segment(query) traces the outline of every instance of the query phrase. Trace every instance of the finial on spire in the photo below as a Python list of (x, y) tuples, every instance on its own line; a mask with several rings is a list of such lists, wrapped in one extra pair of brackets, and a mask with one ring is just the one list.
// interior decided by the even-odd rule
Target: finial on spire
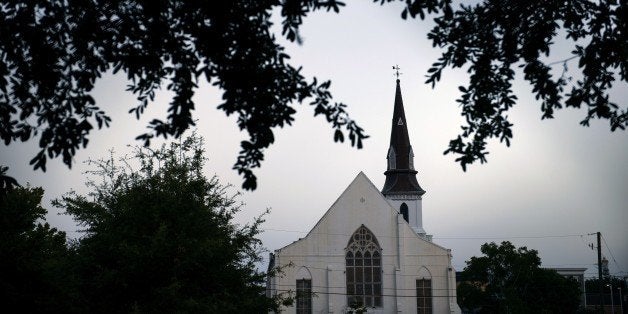
[(391, 68), (394, 70), (395, 70), (395, 76), (397, 77), (397, 81), (399, 81), (400, 74), (401, 75), (404, 73), (399, 72), (400, 68), (398, 65), (396, 65)]

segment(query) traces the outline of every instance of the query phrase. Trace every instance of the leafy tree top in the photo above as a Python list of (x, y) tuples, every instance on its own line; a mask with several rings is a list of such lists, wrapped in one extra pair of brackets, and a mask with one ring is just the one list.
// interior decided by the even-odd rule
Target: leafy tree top
[[(237, 125), (250, 136), (243, 142), (234, 167), (244, 178), (244, 189), (255, 189), (257, 183), (253, 170), (261, 165), (265, 149), (274, 142), (273, 128), (292, 124), (295, 103), (308, 102), (314, 107), (314, 115), (323, 115), (335, 130), (334, 141), (343, 141), (347, 132), (352, 145), (361, 147), (366, 134), (346, 113), (344, 104), (332, 102), (329, 81), (307, 80), (301, 74), (301, 68), (287, 62), (289, 57), (270, 30), (271, 11), (280, 11), (282, 35), (291, 41), (300, 41), (299, 28), (306, 16), (317, 9), (338, 12), (343, 3), (335, 0), (275, 0), (214, 2), (121, 0), (113, 1), (92, 0), (79, 2), (55, 0), (40, 2), (0, 1), (0, 80), (0, 137), (6, 144), (38, 138), (40, 150), (31, 162), (35, 169), (45, 169), (47, 159), (61, 156), (69, 167), (77, 149), (84, 148), (94, 127), (109, 126), (110, 119), (90, 95), (97, 79), (108, 70), (125, 73), (129, 81), (128, 90), (136, 94), (138, 103), (128, 111), (139, 117), (154, 98), (156, 90), (165, 85), (174, 95), (168, 107), (166, 120), (153, 119), (148, 125), (149, 131), (136, 137), (147, 145), (155, 136), (181, 136), (186, 129), (195, 124), (193, 96), (202, 78), (223, 90), (223, 102), (217, 107), (228, 115), (237, 114)], [(624, 129), (628, 123), (628, 108), (610, 101), (609, 90), (617, 83), (625, 85), (628, 61), (626, 6), (614, 1), (563, 0), (551, 1), (487, 0), (454, 8), (451, 0), (402, 0), (405, 4), (401, 18), (435, 16), (436, 25), (428, 35), (434, 46), (443, 49), (443, 54), (428, 71), (427, 83), (434, 85), (440, 80), (444, 69), (466, 67), (470, 77), (469, 85), (460, 87), (461, 95), (458, 101), (466, 121), (459, 136), (450, 142), (445, 154), (454, 153), (463, 169), (475, 161), (486, 162), (487, 140), (497, 138), (508, 146), (513, 135), (507, 113), (518, 100), (511, 89), (516, 67), (521, 67), (525, 78), (532, 86), (535, 97), (541, 102), (542, 118), (553, 118), (555, 110), (565, 107), (586, 108), (586, 114), (581, 123), (587, 126), (593, 118), (609, 120), (611, 130)], [(572, 55), (557, 63), (545, 61), (558, 34), (564, 34), (573, 45)], [(565, 70), (559, 78), (552, 75), (552, 66), (563, 64), (566, 69), (571, 59), (576, 60), (582, 76), (572, 80)], [(375, 0), (383, 5), (394, 0)]]
[(76, 245), (77, 258), (75, 267), (79, 278), (91, 278), (79, 283), (82, 306), (86, 312), (108, 313), (129, 312), (150, 312), (259, 313), (277, 309), (279, 301), (264, 296), (266, 274), (258, 271), (255, 264), (261, 260), (261, 241), (256, 238), (262, 218), (258, 217), (245, 226), (235, 224), (233, 218), (240, 208), (239, 204), (215, 178), (207, 180), (202, 173), (204, 159), (201, 139), (193, 135), (181, 143), (155, 150), (139, 147), (134, 158), (139, 162), (139, 169), (133, 170), (131, 161), (118, 162), (112, 159), (96, 161), (94, 173), (103, 177), (102, 183), (92, 183), (92, 195), (84, 196), (71, 193), (56, 201), (55, 205), (65, 209), (84, 228), (85, 234)]
[(249, 139), (241, 143), (241, 151), (234, 167), (245, 179), (243, 185), (244, 189), (256, 189), (256, 179), (253, 172), (264, 158), (263, 151), (274, 142), (273, 128), (292, 124), (294, 112), (293, 104), (308, 101), (314, 108), (315, 115), (323, 115), (335, 130), (335, 141), (344, 141), (343, 129), (347, 131), (352, 146), (361, 147), (366, 134), (346, 113), (344, 104), (331, 102), (330, 81), (306, 80), (301, 74), (301, 68), (287, 64), (288, 56), (270, 31), (272, 8), (281, 7), (283, 34), (291, 41), (296, 40), (298, 28), (307, 13), (318, 9), (337, 10), (340, 3), (333, 1), (289, 1), (285, 3), (273, 0), (212, 2), (168, 1), (157, 2), (128, 0), (114, 1), (88, 1), (0, 2), (0, 43), (0, 137), (7, 145), (14, 141), (38, 137), (40, 150), (31, 162), (35, 169), (45, 170), (47, 158), (62, 157), (65, 164), (71, 167), (74, 153), (88, 144), (88, 136), (94, 127), (109, 126), (110, 119), (91, 96), (95, 81), (106, 71), (124, 72), (129, 80), (128, 90), (137, 95), (138, 104), (128, 111), (139, 117), (154, 98), (156, 90), (164, 86), (175, 94), (167, 108), (168, 116), (165, 121), (154, 119), (148, 124), (149, 131), (136, 137), (147, 145), (154, 136), (178, 136), (195, 123), (192, 113), (195, 108), (192, 98), (200, 80), (204, 79), (222, 89), (224, 101), (217, 107), (228, 115), (236, 114), (238, 126), (249, 134)]
[[(462, 127), (462, 134), (449, 143), (449, 148), (444, 152), (458, 155), (457, 160), (463, 168), (477, 160), (484, 163), (488, 153), (486, 149), (487, 139), (498, 138), (509, 147), (512, 136), (512, 125), (508, 119), (507, 111), (515, 105), (517, 99), (511, 88), (515, 74), (514, 67), (523, 68), (524, 79), (532, 85), (532, 92), (541, 103), (542, 119), (553, 118), (555, 110), (565, 107), (586, 108), (586, 114), (581, 124), (587, 127), (593, 118), (608, 120), (612, 131), (619, 129), (624, 130), (628, 124), (628, 108), (625, 103), (621, 106), (610, 100), (609, 92), (617, 80), (625, 89), (628, 78), (628, 24), (626, 6), (617, 1), (592, 1), (582, 0), (548, 1), (486, 0), (474, 5), (460, 5), (459, 9), (453, 11), (448, 0), (437, 2), (441, 14), (435, 18), (436, 25), (428, 35), (434, 46), (444, 49), (443, 55), (429, 68), (427, 83), (434, 85), (440, 80), (443, 69), (467, 67), (470, 78), (469, 85), (458, 87), (463, 95), (457, 100), (467, 123)], [(571, 55), (560, 61), (545, 61), (558, 34), (564, 34), (573, 47)], [(568, 75), (568, 61), (576, 59), (581, 77), (574, 79)], [(552, 67), (563, 64), (563, 73), (558, 77), (552, 76)], [(416, 5), (433, 1), (411, 1)]]
[(471, 257), (461, 275), (461, 283), (458, 287), (458, 301), (461, 307), (483, 313), (509, 312), (514, 313), (540, 313), (575, 312), (579, 304), (580, 292), (577, 283), (560, 275), (553, 270), (540, 268), (541, 261), (536, 250), (531, 250), (524, 247), (516, 248), (511, 242), (505, 241), (498, 245), (494, 242), (482, 244), (481, 249), (483, 256), (477, 257)]
[(0, 193), (0, 301), (3, 305), (3, 311), (16, 313), (21, 312), (35, 313), (54, 312), (67, 312), (72, 306), (67, 293), (67, 287), (71, 286), (70, 281), (64, 268), (68, 252), (66, 245), (66, 234), (52, 227), (45, 221), (46, 209), (41, 206), (41, 202), (44, 192), (42, 188), (35, 188), (26, 186), (11, 188)]

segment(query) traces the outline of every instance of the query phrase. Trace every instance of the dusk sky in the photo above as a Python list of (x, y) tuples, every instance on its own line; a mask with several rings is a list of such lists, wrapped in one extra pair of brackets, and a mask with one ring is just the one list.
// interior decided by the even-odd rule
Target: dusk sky
[[(591, 234), (599, 231), (603, 234), (602, 253), (609, 261), (611, 275), (628, 276), (628, 133), (624, 131), (611, 132), (607, 121), (595, 120), (589, 128), (578, 125), (587, 112), (571, 109), (557, 111), (555, 120), (541, 120), (540, 103), (536, 101), (520, 72), (514, 89), (519, 99), (508, 116), (514, 125), (514, 138), (509, 149), (496, 140), (489, 143), (488, 164), (472, 164), (465, 173), (450, 155), (442, 155), (449, 141), (457, 136), (463, 119), (455, 99), (460, 95), (458, 88), (469, 80), (465, 69), (447, 70), (435, 90), (424, 83), (427, 70), (441, 53), (425, 38), (432, 22), (400, 19), (401, 7), (361, 1), (349, 3), (339, 14), (320, 12), (307, 17), (301, 30), (303, 45), (285, 43), (293, 65), (302, 65), (305, 76), (332, 80), (331, 90), (335, 100), (347, 104), (349, 113), (370, 135), (361, 151), (333, 141), (333, 132), (322, 116), (313, 118), (313, 109), (307, 104), (296, 105), (298, 113), (292, 127), (275, 130), (275, 144), (267, 150), (261, 169), (257, 170), (258, 190), (243, 193), (240, 199), (246, 204), (236, 220), (244, 224), (270, 207), (261, 237), (265, 247), (272, 251), (305, 236), (359, 172), (363, 171), (379, 189), (384, 183), (395, 88), (393, 65), (401, 66), (401, 88), (419, 183), (427, 192), (423, 197), (423, 227), (436, 243), (452, 250), (454, 267), (461, 271), (469, 257), (480, 254), (480, 244), (508, 240), (517, 245), (538, 250), (544, 267), (587, 267), (586, 277), (597, 276), (597, 254), (588, 245), (597, 239)], [(108, 74), (98, 82), (93, 94), (97, 102), (114, 119), (111, 128), (92, 132), (88, 148), (77, 153), (73, 169), (69, 170), (59, 159), (49, 160), (47, 173), (33, 171), (28, 162), (36, 153), (38, 140), (2, 147), (2, 160), (20, 182), (45, 187), (45, 206), (50, 210), (48, 221), (74, 238), (80, 235), (70, 217), (59, 214), (48, 202), (73, 189), (85, 194), (85, 159), (108, 157), (110, 148), (121, 155), (129, 152), (127, 145), (141, 144), (132, 140), (144, 131), (148, 121), (165, 116), (171, 94), (162, 92), (139, 122), (126, 112), (136, 103), (133, 95), (125, 91), (125, 76)], [(221, 91), (208, 84), (202, 84), (195, 94), (197, 130), (205, 139), (208, 160), (206, 170), (208, 176), (217, 175), (222, 182), (234, 185), (233, 193), (241, 186), (242, 180), (232, 168), (239, 150), (239, 142), (247, 136), (238, 130), (235, 117), (227, 117), (216, 108), (221, 102)], [(618, 81), (610, 97), (625, 108), (628, 97), (628, 85)], [(556, 61), (568, 58), (570, 49), (561, 47), (560, 43), (547, 60)], [(577, 59), (568, 63), (570, 76), (578, 77)]]

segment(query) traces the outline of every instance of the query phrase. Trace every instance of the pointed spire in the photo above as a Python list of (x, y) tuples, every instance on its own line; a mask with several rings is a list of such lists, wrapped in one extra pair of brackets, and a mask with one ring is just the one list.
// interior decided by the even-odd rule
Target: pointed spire
[(400, 81), (397, 77), (396, 84), (396, 90), (391, 132), (390, 145), (387, 157), (388, 161), (387, 171), (385, 172), (386, 178), (385, 184), (382, 192), (384, 195), (401, 194), (407, 194), (422, 195), (426, 192), (420, 186), (416, 178), (417, 171), (414, 168), (413, 158), (414, 156), (411, 144), (409, 138), (407, 125), (400, 86)]

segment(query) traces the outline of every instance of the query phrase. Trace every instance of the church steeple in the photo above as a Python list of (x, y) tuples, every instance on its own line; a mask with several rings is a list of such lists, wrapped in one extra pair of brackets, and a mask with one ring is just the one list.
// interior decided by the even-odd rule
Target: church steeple
[(387, 171), (385, 172), (386, 180), (382, 192), (385, 196), (402, 195), (413, 195), (421, 197), (425, 192), (420, 186), (416, 178), (417, 171), (414, 168), (413, 156), (414, 156), (408, 133), (407, 123), (404, 110), (399, 79), (396, 80), (396, 90), (393, 115), (389, 150), (387, 156), (388, 162)]

